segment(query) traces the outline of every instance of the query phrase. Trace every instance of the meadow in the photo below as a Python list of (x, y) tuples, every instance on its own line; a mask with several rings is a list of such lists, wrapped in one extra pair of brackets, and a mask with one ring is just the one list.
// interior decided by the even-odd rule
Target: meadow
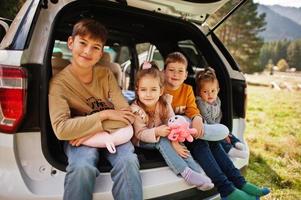
[(252, 86), (248, 86), (247, 128), (246, 131), (246, 139), (250, 147), (250, 163), (246, 172), (246, 176), (248, 180), (256, 184), (270, 187), (272, 191), (268, 196), (260, 199), (269, 200), (292, 200), (301, 199), (301, 91), (276, 90), (266, 87)]

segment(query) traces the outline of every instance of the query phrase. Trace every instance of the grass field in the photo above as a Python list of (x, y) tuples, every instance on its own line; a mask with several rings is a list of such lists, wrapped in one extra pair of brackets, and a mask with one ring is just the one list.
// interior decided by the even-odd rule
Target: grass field
[(246, 175), (248, 180), (257, 184), (270, 187), (272, 191), (270, 195), (261, 199), (270, 200), (297, 200), (301, 199), (301, 91), (290, 92), (285, 90), (278, 91), (265, 87), (248, 86), (248, 99), (247, 122), (246, 138), (250, 147), (250, 163)]

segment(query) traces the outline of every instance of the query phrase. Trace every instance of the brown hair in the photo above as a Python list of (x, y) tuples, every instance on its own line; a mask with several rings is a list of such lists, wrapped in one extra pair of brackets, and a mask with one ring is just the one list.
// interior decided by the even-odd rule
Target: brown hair
[[(146, 111), (145, 107), (142, 102), (140, 102), (137, 92), (139, 81), (144, 77), (148, 76), (158, 79), (159, 83), (160, 89), (164, 89), (165, 79), (164, 80), (164, 75), (159, 69), (157, 65), (154, 61), (150, 62), (146, 62), (141, 65), (140, 70), (137, 72), (136, 76), (135, 85), (136, 90), (137, 104), (141, 107), (142, 107), (144, 111)], [(161, 95), (158, 101), (159, 102), (160, 110), (161, 111), (159, 115), (162, 122), (166, 121), (168, 116), (167, 109), (167, 103), (165, 99), (164, 100), (163, 95)], [(145, 65), (145, 63), (151, 65), (151, 67), (146, 69), (143, 69), (143, 65)], [(150, 118), (150, 113), (146, 112), (147, 116), (148, 114), (148, 119)], [(148, 122), (149, 124), (150, 120), (148, 120)]]
[(186, 67), (187, 69), (188, 62), (185, 56), (180, 52), (175, 52), (168, 54), (165, 60), (164, 67), (165, 70), (168, 64), (178, 62), (184, 64)]
[(76, 35), (83, 36), (87, 35), (93, 39), (98, 40), (100, 39), (104, 45), (105, 41), (106, 43), (108, 33), (105, 27), (99, 22), (93, 19), (92, 19), (84, 18), (86, 19), (82, 19), (75, 24), (73, 28), (72, 35), (73, 39)]
[(196, 76), (196, 94), (199, 95), (200, 93), (201, 88), (204, 83), (207, 82), (214, 82), (216, 80), (218, 85), (218, 81), (216, 77), (215, 71), (214, 69), (210, 67), (206, 67), (206, 68), (198, 72)]

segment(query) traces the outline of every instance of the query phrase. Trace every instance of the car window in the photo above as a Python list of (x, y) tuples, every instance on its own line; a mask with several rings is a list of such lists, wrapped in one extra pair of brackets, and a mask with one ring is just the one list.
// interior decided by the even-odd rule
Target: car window
[(145, 61), (151, 61), (152, 55), (150, 55), (151, 51), (150, 53), (151, 44), (149, 43), (138, 43), (140, 44), (136, 44), (136, 50), (138, 55), (139, 61), (139, 66)]
[(153, 54), (153, 58), (152, 60), (156, 62), (160, 70), (163, 70), (164, 68), (164, 59), (160, 52), (158, 51), (160, 50), (155, 49)]
[(178, 46), (188, 59), (189, 64), (188, 69), (189, 74), (193, 74), (197, 73), (197, 71), (204, 67), (208, 65), (206, 60), (205, 58), (192, 40), (183, 40), (185, 41), (180, 41), (178, 42)]
[(136, 49), (139, 56), (139, 66), (145, 61), (155, 61), (160, 70), (163, 70), (164, 66), (164, 59), (160, 52), (159, 51), (156, 46), (150, 43), (141, 43), (136, 45)]
[(55, 40), (53, 50), (52, 48), (51, 64), (52, 70), (52, 74), (53, 76), (59, 72), (63, 69), (69, 64), (70, 64), (71, 54), (67, 46), (67, 42), (65, 41)]
[(106, 46), (104, 50), (107, 51), (109, 51), (112, 57), (112, 61), (118, 63), (122, 65), (127, 61), (131, 59), (131, 57), (130, 50), (128, 46), (122, 45), (115, 43), (114, 44)]
[(61, 55), (63, 59), (65, 59), (70, 60), (71, 58), (71, 53), (68, 48), (67, 46), (67, 42), (65, 41), (55, 40), (53, 51), (53, 56), (56, 56), (54, 55), (59, 53), (63, 54)]

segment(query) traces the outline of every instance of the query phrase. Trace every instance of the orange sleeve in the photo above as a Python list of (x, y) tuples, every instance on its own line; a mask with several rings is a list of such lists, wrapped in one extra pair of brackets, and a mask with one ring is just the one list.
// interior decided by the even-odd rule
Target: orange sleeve
[(200, 115), (200, 113), (197, 107), (196, 102), (195, 96), (194, 94), (191, 86), (188, 86), (187, 89), (187, 97), (186, 106), (185, 115), (190, 118), (192, 118), (197, 115)]

